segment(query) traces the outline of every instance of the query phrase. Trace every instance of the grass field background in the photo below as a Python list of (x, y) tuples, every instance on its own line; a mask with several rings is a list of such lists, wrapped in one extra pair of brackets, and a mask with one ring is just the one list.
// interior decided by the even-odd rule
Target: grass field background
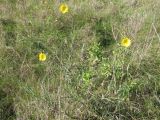
[[(159, 120), (160, 118), (160, 11), (160, 0), (68, 0), (64, 1), (56, 0), (0, 0), (0, 120)], [(127, 48), (121, 46), (120, 42), (123, 37), (128, 37), (131, 41), (131, 46)], [(59, 11), (59, 7), (62, 2), (67, 4), (69, 8), (68, 13), (63, 14)], [(46, 61), (42, 62), (37, 59), (40, 52), (46, 53), (47, 57)]]

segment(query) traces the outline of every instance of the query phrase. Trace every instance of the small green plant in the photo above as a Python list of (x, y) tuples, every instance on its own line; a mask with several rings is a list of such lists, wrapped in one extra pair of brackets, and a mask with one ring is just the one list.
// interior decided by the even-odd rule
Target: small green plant
[(111, 77), (112, 71), (112, 67), (110, 62), (109, 59), (105, 58), (102, 58), (102, 60), (100, 64), (99, 71), (100, 71), (100, 75), (104, 76), (108, 78), (110, 75)]
[(125, 100), (129, 100), (130, 95), (133, 90), (136, 89), (139, 83), (139, 81), (131, 80), (129, 80), (125, 82), (121, 85), (120, 84), (118, 91), (117, 89), (117, 93), (119, 100), (124, 101)]
[(90, 47), (89, 52), (89, 60), (101, 60), (102, 58), (102, 50), (99, 44), (95, 42), (94, 42), (92, 46)]
[(85, 71), (87, 72), (82, 73), (82, 77), (84, 86), (88, 86), (91, 82), (91, 73), (89, 71)]

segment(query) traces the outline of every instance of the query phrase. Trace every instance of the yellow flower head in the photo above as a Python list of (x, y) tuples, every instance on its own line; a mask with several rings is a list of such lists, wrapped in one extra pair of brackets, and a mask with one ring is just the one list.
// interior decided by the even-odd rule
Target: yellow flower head
[(59, 11), (64, 14), (68, 12), (69, 8), (68, 9), (68, 5), (63, 3), (63, 5), (62, 3), (59, 7)]
[(39, 61), (45, 61), (46, 59), (46, 54), (41, 52), (42, 53), (39, 53), (38, 57)]
[(128, 38), (126, 37), (122, 39), (121, 42), (121, 46), (128, 47), (131, 45), (131, 40)]

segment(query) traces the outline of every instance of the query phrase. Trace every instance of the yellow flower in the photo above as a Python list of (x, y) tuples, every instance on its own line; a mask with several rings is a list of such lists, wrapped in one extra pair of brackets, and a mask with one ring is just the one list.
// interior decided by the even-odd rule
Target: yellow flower
[(131, 40), (128, 38), (126, 37), (122, 39), (121, 42), (121, 46), (128, 47), (131, 45)]
[(39, 61), (45, 61), (46, 59), (46, 54), (41, 52), (42, 53), (39, 53), (38, 57)]
[(67, 13), (69, 8), (68, 9), (68, 5), (63, 3), (63, 5), (62, 3), (59, 7), (59, 11), (64, 14)]

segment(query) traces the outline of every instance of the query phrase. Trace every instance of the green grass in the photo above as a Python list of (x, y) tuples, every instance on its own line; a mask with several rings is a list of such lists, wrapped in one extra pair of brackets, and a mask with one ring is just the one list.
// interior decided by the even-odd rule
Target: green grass
[[(60, 4), (58, 1), (44, 0), (37, 1), (35, 0), (25, 0), (21, 1), (15, 0), (1, 0), (0, 3), (0, 68), (0, 120), (75, 120), (144, 120), (159, 120), (160, 118), (160, 57), (160, 26), (159, 22), (160, 18), (159, 10), (160, 2), (153, 0), (143, 0), (139, 1), (133, 0), (114, 0), (110, 1), (102, 0), (97, 1), (83, 0), (66, 0), (65, 2), (69, 7), (69, 12), (66, 14), (62, 14), (57, 10)], [(126, 37), (131, 39), (132, 43), (129, 48), (125, 48), (119, 45), (121, 38)], [(43, 62), (38, 61), (38, 53), (43, 52), (47, 54), (47, 60)]]

